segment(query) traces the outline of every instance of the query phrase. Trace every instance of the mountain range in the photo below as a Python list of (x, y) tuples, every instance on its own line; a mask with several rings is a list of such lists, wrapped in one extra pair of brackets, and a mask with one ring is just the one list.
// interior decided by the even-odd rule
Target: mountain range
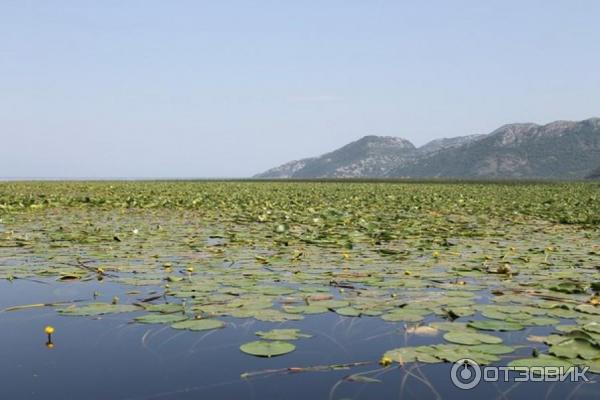
[(271, 179), (338, 178), (456, 178), (577, 179), (600, 176), (600, 118), (592, 118), (581, 121), (558, 121), (543, 125), (531, 123), (519, 123), (505, 125), (488, 134), (481, 134), (434, 140), (420, 147), (414, 146), (410, 141), (398, 137), (380, 136), (367, 136), (321, 156), (292, 161), (259, 174), (255, 178)]

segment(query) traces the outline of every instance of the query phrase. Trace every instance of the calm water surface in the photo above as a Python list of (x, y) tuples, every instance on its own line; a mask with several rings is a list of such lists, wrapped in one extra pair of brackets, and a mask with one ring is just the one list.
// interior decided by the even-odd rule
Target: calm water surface
[[(551, 383), (482, 383), (470, 391), (459, 390), (452, 385), (450, 378), (451, 364), (421, 365), (409, 364), (402, 368), (393, 367), (381, 370), (376, 362), (385, 351), (405, 345), (416, 345), (440, 342), (440, 338), (405, 337), (401, 324), (388, 323), (378, 318), (353, 318), (341, 317), (331, 313), (307, 317), (302, 321), (279, 324), (225, 318), (227, 329), (205, 332), (178, 331), (161, 325), (143, 325), (129, 323), (136, 314), (120, 314), (96, 318), (59, 316), (53, 308), (35, 308), (27, 310), (0, 313), (0, 399), (18, 400), (23, 399), (61, 400), (72, 399), (150, 400), (199, 399), (448, 399), (599, 399), (600, 395), (598, 384)], [(89, 300), (95, 291), (100, 293), (99, 301), (110, 301), (112, 296), (126, 292), (120, 285), (99, 282), (41, 283), (22, 280), (0, 281), (0, 307), (81, 299)], [(271, 359), (253, 357), (240, 352), (239, 345), (256, 339), (255, 331), (275, 327), (298, 327), (314, 337), (296, 341), (297, 350), (289, 354)], [(241, 373), (284, 368), (348, 363), (372, 360), (370, 365), (340, 371), (268, 374), (242, 379)], [(523, 335), (548, 333), (544, 328), (532, 328), (523, 332), (500, 334), (506, 343), (523, 342)], [(379, 378), (381, 383), (350, 382), (343, 379), (349, 375), (370, 370), (378, 370), (367, 376)], [(54, 348), (46, 348), (45, 325), (53, 325), (57, 330), (53, 336)], [(144, 297), (151, 289), (144, 288), (127, 301)], [(530, 347), (517, 354), (528, 354)]]

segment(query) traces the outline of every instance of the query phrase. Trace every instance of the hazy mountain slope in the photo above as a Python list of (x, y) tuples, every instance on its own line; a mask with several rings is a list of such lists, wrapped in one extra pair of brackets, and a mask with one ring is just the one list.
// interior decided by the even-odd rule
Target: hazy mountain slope
[(425, 178), (429, 177), (484, 178), (502, 177), (511, 178), (541, 178), (580, 179), (588, 176), (600, 163), (600, 119), (593, 118), (582, 121), (558, 121), (545, 125), (529, 123), (504, 125), (488, 135), (474, 135), (434, 140), (418, 148), (408, 141), (400, 138), (390, 137), (367, 136), (321, 156), (287, 163), (255, 176), (259, 178), (384, 177), (406, 177)]
[(404, 165), (390, 171), (388, 176), (433, 177), (501, 177), (524, 178), (584, 178), (600, 161), (600, 119), (590, 119), (581, 122), (559, 121), (542, 126), (534, 124), (512, 124), (503, 126), (485, 137), (458, 147), (450, 148), (416, 159), (408, 165)]
[(269, 170), (254, 177), (261, 178), (301, 178), (324, 177), (379, 177), (383, 176), (392, 168), (396, 167), (413, 155), (416, 150), (413, 144), (406, 140), (400, 138), (390, 137), (366, 136), (334, 151), (318, 157), (294, 161)]
[(433, 140), (418, 148), (418, 154), (424, 155), (436, 152), (450, 148), (462, 146), (480, 139), (487, 135), (481, 134), (475, 134), (473, 135), (463, 136), (452, 138), (445, 138)]
[(291, 161), (282, 165), (273, 168), (268, 170), (263, 173), (255, 175), (254, 178), (276, 178), (281, 179), (288, 178), (292, 178), (296, 172), (300, 170), (313, 160), (316, 158), (306, 158), (306, 159)]

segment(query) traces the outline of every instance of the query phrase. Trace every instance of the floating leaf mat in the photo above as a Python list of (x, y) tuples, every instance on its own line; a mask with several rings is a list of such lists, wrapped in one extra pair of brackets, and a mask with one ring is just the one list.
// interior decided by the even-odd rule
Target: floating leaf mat
[[(438, 342), (432, 345), (392, 349), (385, 355), (395, 362), (447, 362), (466, 357), (485, 364), (495, 362), (518, 349), (535, 347), (543, 353), (537, 357), (512, 360), (510, 366), (588, 364), (595, 373), (600, 369), (600, 186), (596, 183), (434, 183), (292, 182), (0, 182), (0, 279), (11, 281), (20, 279), (64, 285), (91, 280), (121, 285), (123, 289), (117, 300), (97, 293), (72, 304), (37, 304), (56, 308), (60, 315), (100, 318), (115, 313), (138, 324), (166, 324), (177, 330), (202, 331), (228, 328), (227, 318), (252, 319), (273, 323), (275, 329), (256, 332), (261, 340), (241, 346), (243, 353), (268, 357), (290, 353), (297, 345), (309, 350), (311, 340), (288, 341), (308, 338), (308, 334), (285, 325), (328, 314), (337, 318), (381, 318), (394, 330), (427, 336)], [(525, 337), (537, 326), (553, 332), (532, 342), (508, 343), (506, 337)], [(29, 306), (15, 305), (13, 312)]]

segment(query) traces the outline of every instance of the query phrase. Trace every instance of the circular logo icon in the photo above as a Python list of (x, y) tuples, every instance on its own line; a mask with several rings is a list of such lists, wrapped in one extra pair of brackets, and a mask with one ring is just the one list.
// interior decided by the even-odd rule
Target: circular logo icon
[(459, 388), (465, 390), (471, 389), (478, 385), (482, 377), (482, 373), (481, 369), (477, 363), (470, 359), (460, 359), (452, 366), (451, 373), (451, 379), (454, 385)]

